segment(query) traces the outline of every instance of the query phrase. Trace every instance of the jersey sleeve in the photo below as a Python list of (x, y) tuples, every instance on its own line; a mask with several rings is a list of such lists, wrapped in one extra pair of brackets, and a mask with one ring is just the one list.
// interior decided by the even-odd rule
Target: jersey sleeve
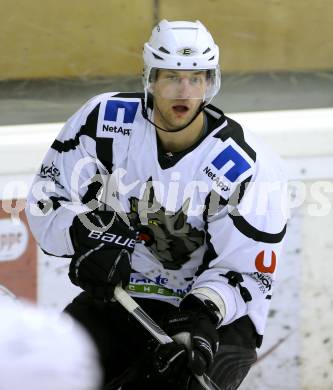
[(277, 160), (276, 165), (267, 159), (258, 157), (249, 177), (245, 182), (247, 186), (235, 186), (227, 204), (225, 204), (213, 215), (208, 216), (206, 220), (206, 239), (208, 249), (204, 258), (203, 270), (198, 277), (193, 286), (192, 291), (204, 288), (209, 288), (223, 300), (225, 313), (221, 325), (226, 325), (233, 322), (243, 316), (248, 315), (254, 324), (259, 335), (263, 334), (277, 268), (277, 263), (280, 259), (286, 228), (287, 217), (286, 212), (286, 182), (282, 164)]
[(96, 158), (96, 141), (94, 135), (96, 131), (96, 126), (100, 102), (100, 97), (95, 97), (88, 102), (67, 121), (45, 156), (42, 162), (39, 172), (35, 177), (27, 198), (26, 214), (33, 234), (43, 251), (52, 255), (64, 257), (71, 256), (74, 252), (69, 232), (69, 228), (75, 215), (89, 210), (87, 203), (95, 197), (100, 184), (100, 177), (106, 170), (102, 163)]

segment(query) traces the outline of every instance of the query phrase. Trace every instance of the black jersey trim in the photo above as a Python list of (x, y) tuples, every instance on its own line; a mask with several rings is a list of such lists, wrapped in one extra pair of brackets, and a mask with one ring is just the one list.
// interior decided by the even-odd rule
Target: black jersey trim
[(225, 118), (227, 121), (227, 126), (223, 128), (214, 135), (215, 138), (221, 139), (224, 143), (228, 138), (232, 138), (246, 153), (255, 163), (256, 159), (256, 153), (251, 147), (245, 140), (244, 136), (244, 132), (242, 126), (235, 121), (230, 118), (226, 117)]
[(63, 141), (63, 142), (56, 139), (51, 146), (51, 148), (55, 150), (59, 153), (68, 152), (71, 150), (75, 150), (78, 145), (79, 145), (80, 141), (79, 139), (82, 134), (81, 131), (79, 131), (74, 138)]
[[(208, 220), (209, 216), (216, 212), (215, 207), (216, 209), (217, 203), (220, 205), (225, 206), (224, 200), (216, 191), (212, 191), (205, 197), (205, 203), (203, 215), (205, 238), (207, 249), (204, 254), (203, 260), (196, 273), (196, 276), (198, 276), (205, 271), (208, 267), (210, 262), (218, 256), (211, 241), (211, 235), (208, 230), (208, 224), (209, 224)], [(212, 210), (211, 203), (213, 202), (215, 206), (214, 210)], [(218, 197), (218, 202), (216, 202), (216, 197)], [(214, 197), (214, 200), (211, 198)]]
[(113, 162), (113, 138), (107, 138), (99, 139), (96, 135), (97, 129), (98, 117), (100, 106), (100, 102), (90, 113), (87, 117), (86, 123), (82, 125), (80, 129), (74, 138), (63, 141), (55, 140), (51, 147), (53, 149), (60, 153), (67, 152), (71, 150), (75, 150), (80, 143), (80, 138), (82, 135), (86, 135), (95, 140), (96, 144), (96, 153), (97, 157), (105, 167), (110, 174), (112, 172)]
[(121, 98), (135, 98), (140, 99), (144, 98), (144, 93), (140, 92), (121, 92), (112, 96), (111, 98), (116, 98), (114, 97)]
[(69, 201), (69, 199), (62, 197), (51, 196), (47, 199), (41, 200), (40, 199), (37, 203), (38, 208), (45, 214), (52, 208), (53, 210), (57, 210), (61, 205), (60, 201)]
[(55, 255), (51, 253), (48, 252), (41, 247), (40, 248), (44, 254), (49, 255), (47, 256), (51, 256), (63, 258), (71, 258), (74, 256), (70, 255)]
[(201, 144), (214, 129), (220, 125), (220, 120), (211, 115), (211, 113), (205, 111), (206, 129), (207, 130), (203, 136), (199, 139), (192, 145), (185, 150), (168, 155), (164, 150), (161, 142), (157, 134), (156, 136), (157, 146), (157, 155), (160, 167), (164, 170), (172, 167), (176, 165), (181, 159), (194, 150)]
[[(262, 231), (257, 229), (248, 222), (242, 216), (238, 214), (237, 209), (235, 208), (233, 212), (228, 214), (232, 221), (234, 225), (241, 233), (250, 238), (254, 240), (259, 242), (270, 243), (272, 244), (281, 242), (284, 237), (286, 233), (287, 224), (285, 224), (283, 228), (280, 232), (276, 233), (270, 233)], [(234, 215), (237, 213), (238, 215)]]
[(96, 154), (98, 158), (105, 167), (107, 170), (109, 174), (111, 174), (113, 170), (113, 143), (114, 139), (112, 138), (105, 138), (97, 140), (96, 145)]
[(98, 199), (99, 195), (100, 192), (103, 186), (102, 178), (101, 178), (99, 170), (97, 168), (95, 176), (91, 179), (91, 181), (87, 187), (87, 191), (86, 192), (82, 197), (81, 202), (91, 209), (94, 210), (98, 208), (100, 204)]
[(87, 135), (96, 140), (96, 131), (98, 119), (98, 115), (100, 106), (100, 102), (90, 113), (87, 117), (86, 123), (81, 126), (80, 130), (76, 133), (75, 137), (64, 141), (60, 141), (56, 139), (50, 147), (60, 153), (65, 153), (71, 150), (75, 150), (80, 143), (80, 137), (83, 135)]
[(247, 178), (237, 185), (235, 189), (229, 198), (226, 202), (230, 205), (234, 207), (235, 207), (240, 203), (244, 196), (248, 186), (250, 182), (251, 184), (252, 175), (248, 177)]
[(215, 119), (209, 121), (209, 126), (208, 126), (210, 130), (211, 131), (217, 128), (223, 124), (225, 122), (226, 118), (224, 112), (217, 107), (210, 104), (208, 104), (208, 105), (204, 107), (204, 111), (207, 115), (208, 118)]
[(250, 176), (244, 180), (237, 186), (236, 191), (239, 191), (238, 202), (239, 203), (240, 203), (245, 194), (247, 187), (251, 181), (252, 177), (252, 175)]

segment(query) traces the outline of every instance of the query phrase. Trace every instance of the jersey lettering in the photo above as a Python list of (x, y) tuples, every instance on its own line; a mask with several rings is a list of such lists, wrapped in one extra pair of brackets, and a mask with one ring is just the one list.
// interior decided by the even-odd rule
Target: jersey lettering
[(255, 260), (255, 265), (257, 270), (262, 273), (274, 273), (274, 272), (276, 268), (276, 255), (274, 251), (272, 251), (271, 257), (271, 261), (270, 265), (266, 266), (264, 263), (264, 259), (265, 253), (264, 251), (261, 251), (257, 256)]

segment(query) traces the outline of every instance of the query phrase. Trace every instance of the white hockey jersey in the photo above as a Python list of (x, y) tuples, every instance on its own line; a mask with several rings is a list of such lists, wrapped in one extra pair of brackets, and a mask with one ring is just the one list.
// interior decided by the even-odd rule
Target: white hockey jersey
[(47, 153), (31, 188), (26, 211), (32, 232), (43, 250), (52, 255), (70, 257), (74, 253), (69, 232), (74, 216), (89, 209), (96, 198), (125, 216), (140, 233), (141, 240), (136, 246), (132, 258), (132, 274), (128, 291), (134, 296), (165, 300), (177, 305), (185, 294), (195, 288), (208, 287), (223, 299), (226, 310), (222, 325), (228, 324), (247, 314), (254, 324), (259, 336), (263, 334), (276, 272), (276, 264), (279, 259), (286, 230), (285, 193), (285, 178), (280, 160), (250, 132), (243, 130), (241, 126), (213, 106), (204, 109), (208, 125), (206, 137), (183, 153), (173, 155), (162, 152), (154, 127), (142, 117), (142, 95), (132, 93), (106, 93), (93, 98), (69, 119)]

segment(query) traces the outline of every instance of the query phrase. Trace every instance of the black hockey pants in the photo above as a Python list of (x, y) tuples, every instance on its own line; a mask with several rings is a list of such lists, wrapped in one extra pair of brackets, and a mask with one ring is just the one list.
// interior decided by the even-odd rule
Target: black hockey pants
[[(96, 343), (101, 357), (101, 363), (104, 373), (104, 384), (120, 376), (128, 367), (140, 365), (140, 370), (144, 370), (145, 363), (150, 361), (147, 352), (147, 346), (152, 336), (122, 307), (117, 303), (107, 304), (93, 299), (85, 292), (74, 299), (72, 303), (67, 306), (65, 310), (81, 323), (88, 331)], [(220, 348), (215, 357), (213, 366), (207, 374), (218, 385), (221, 390), (232, 390), (237, 389), (247, 374), (251, 366), (256, 360), (256, 341), (257, 335), (254, 327), (249, 318), (245, 316), (228, 325), (220, 327)], [(155, 300), (135, 298), (142, 307), (157, 323), (161, 325), (161, 319), (168, 311), (177, 310), (173, 305)], [(184, 390), (184, 386), (171, 385), (167, 383), (138, 383), (139, 379), (133, 382), (125, 384), (121, 389), (126, 390), (143, 388), (165, 390), (169, 389), (178, 390)], [(193, 390), (202, 390), (201, 386), (193, 379), (188, 389)]]

